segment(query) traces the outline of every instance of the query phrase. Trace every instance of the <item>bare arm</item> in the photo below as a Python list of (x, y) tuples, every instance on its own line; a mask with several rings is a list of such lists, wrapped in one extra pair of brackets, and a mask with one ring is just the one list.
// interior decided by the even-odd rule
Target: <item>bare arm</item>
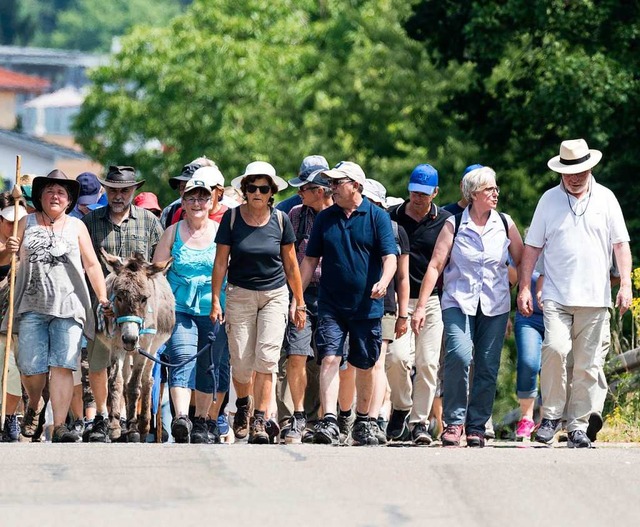
[(105, 306), (109, 304), (106, 292), (106, 285), (104, 276), (101, 265), (95, 252), (89, 233), (85, 224), (77, 220), (79, 224), (79, 245), (83, 266), (86, 274), (97, 297), (99, 303)]
[(223, 282), (228, 270), (229, 257), (231, 246), (217, 243), (216, 248), (216, 255), (212, 272), (212, 306), (210, 314), (210, 318), (214, 322), (224, 323), (224, 318), (220, 302), (220, 294)]
[(398, 267), (396, 273), (396, 291), (398, 303), (398, 317), (396, 321), (395, 330), (396, 338), (398, 338), (408, 331), (408, 303), (410, 294), (409, 273), (409, 254), (403, 254), (398, 257)]
[(438, 278), (442, 272), (447, 262), (454, 240), (454, 227), (451, 223), (447, 221), (440, 232), (431, 258), (421, 285), (419, 296), (412, 319), (412, 329), (417, 334), (424, 326), (426, 315), (426, 305), (432, 293)]
[(632, 259), (628, 241), (614, 244), (613, 248), (620, 276), (620, 286), (616, 297), (615, 306), (619, 308), (622, 315), (629, 309), (632, 299), (631, 281)]
[(519, 277), (519, 293), (517, 297), (517, 302), (518, 308), (522, 315), (529, 316), (533, 313), (533, 305), (532, 294), (530, 288), (532, 274), (536, 262), (543, 248), (534, 247), (529, 245), (525, 245), (518, 273)]
[(301, 281), (302, 291), (306, 290), (312, 278), (316, 268), (319, 262), (320, 258), (314, 257), (305, 256), (300, 266)]
[(393, 254), (382, 256), (382, 275), (379, 281), (372, 286), (371, 298), (377, 299), (385, 297), (388, 285), (395, 275), (397, 268), (397, 256)]
[(168, 260), (171, 256), (172, 245), (176, 235), (176, 229), (178, 228), (178, 224), (174, 224), (169, 227), (162, 235), (155, 249), (153, 257), (153, 263), (162, 262)]
[(304, 303), (301, 277), (294, 244), (292, 243), (281, 246), (281, 256), (288, 283), (293, 295), (293, 299), (296, 304), (293, 315), (293, 322), (298, 329), (304, 328), (306, 320), (306, 309), (303, 309)]

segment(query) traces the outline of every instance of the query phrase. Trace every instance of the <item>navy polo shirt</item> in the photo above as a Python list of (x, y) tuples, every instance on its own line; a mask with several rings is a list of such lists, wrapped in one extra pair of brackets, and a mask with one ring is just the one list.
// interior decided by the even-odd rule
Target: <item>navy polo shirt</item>
[(383, 317), (383, 299), (370, 299), (372, 287), (382, 277), (382, 256), (397, 254), (397, 247), (389, 216), (385, 211), (374, 205), (365, 197), (357, 209), (347, 218), (342, 209), (335, 204), (321, 212), (316, 217), (306, 250), (307, 257), (322, 258), (322, 270), (320, 282), (318, 310), (319, 315), (330, 313), (353, 319), (367, 319)]

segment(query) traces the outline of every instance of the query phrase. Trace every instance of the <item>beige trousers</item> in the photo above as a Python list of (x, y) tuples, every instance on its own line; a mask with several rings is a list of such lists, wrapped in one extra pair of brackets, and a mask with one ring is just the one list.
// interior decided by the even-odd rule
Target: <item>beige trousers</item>
[[(433, 294), (429, 299), (426, 308), (426, 319), (424, 327), (417, 337), (410, 331), (398, 339), (390, 343), (387, 351), (385, 367), (391, 391), (391, 402), (395, 410), (411, 410), (410, 423), (427, 423), (436, 392), (436, 388), (443, 331), (442, 313), (438, 296)], [(409, 315), (414, 312), (417, 299), (409, 299)], [(414, 364), (416, 368), (416, 374), (412, 391), (410, 374)]]

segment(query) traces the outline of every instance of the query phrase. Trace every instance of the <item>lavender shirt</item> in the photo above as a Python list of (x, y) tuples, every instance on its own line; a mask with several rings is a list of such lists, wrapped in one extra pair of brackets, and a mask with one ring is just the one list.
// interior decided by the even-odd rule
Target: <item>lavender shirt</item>
[[(493, 209), (483, 230), (477, 227), (469, 216), (468, 206), (462, 214), (461, 223), (453, 245), (449, 262), (444, 271), (444, 288), (441, 304), (443, 310), (452, 307), (459, 308), (467, 316), (476, 316), (479, 304), (485, 316), (496, 316), (510, 311), (510, 290), (508, 276), (508, 268), (506, 264), (510, 242), (499, 214)], [(505, 214), (509, 228), (513, 223), (512, 219)], [(455, 228), (455, 216), (447, 219)]]

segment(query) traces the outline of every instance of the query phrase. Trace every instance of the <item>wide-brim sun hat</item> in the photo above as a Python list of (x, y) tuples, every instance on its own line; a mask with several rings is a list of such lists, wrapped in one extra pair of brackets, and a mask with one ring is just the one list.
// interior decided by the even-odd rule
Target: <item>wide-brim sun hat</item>
[(288, 187), (287, 181), (276, 175), (276, 170), (270, 163), (262, 161), (256, 161), (250, 163), (247, 165), (243, 174), (235, 178), (231, 181), (231, 185), (236, 188), (240, 189), (242, 180), (248, 176), (266, 176), (270, 177), (280, 192)]
[(127, 188), (134, 187), (138, 189), (144, 185), (145, 180), (136, 181), (135, 169), (130, 166), (117, 166), (111, 165), (108, 169), (105, 179), (97, 178), (102, 186), (110, 188)]
[(32, 200), (34, 207), (37, 211), (42, 211), (41, 195), (44, 188), (49, 184), (57, 184), (67, 189), (69, 194), (70, 202), (65, 212), (72, 211), (77, 202), (80, 189), (80, 184), (74, 179), (69, 178), (65, 173), (57, 169), (55, 169), (45, 176), (41, 176), (34, 178), (32, 185)]
[(560, 146), (559, 155), (555, 156), (548, 161), (547, 166), (553, 171), (562, 174), (575, 174), (587, 171), (597, 165), (600, 161), (602, 157), (602, 152), (594, 149), (589, 149), (587, 142), (583, 139), (577, 139), (563, 141)]

